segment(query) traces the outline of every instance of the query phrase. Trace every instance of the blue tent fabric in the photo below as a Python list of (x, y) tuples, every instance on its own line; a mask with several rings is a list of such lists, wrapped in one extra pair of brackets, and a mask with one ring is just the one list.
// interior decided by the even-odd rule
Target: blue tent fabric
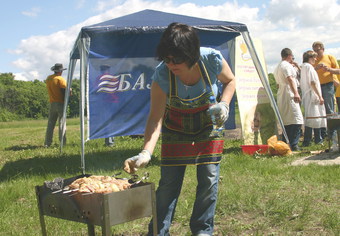
[[(97, 45), (96, 40), (104, 39), (105, 43), (110, 43), (113, 37), (118, 37), (115, 39), (118, 43), (125, 38), (126, 34), (139, 34), (142, 39), (148, 40), (152, 37), (152, 42), (158, 42), (160, 35), (169, 24), (173, 22), (178, 22), (187, 24), (199, 30), (199, 32), (203, 32), (220, 35), (222, 33), (229, 33), (227, 34), (222, 34), (227, 37), (222, 40), (227, 41), (241, 34), (239, 33), (248, 31), (247, 26), (243, 24), (239, 23), (223, 21), (219, 21), (168, 13), (151, 10), (144, 10), (139, 12), (127, 15), (89, 26), (86, 26), (81, 29), (80, 37), (87, 37), (91, 38), (91, 44)], [(71, 59), (80, 59), (79, 51), (75, 50), (71, 55)], [(211, 38), (215, 38), (213, 34)], [(110, 45), (113, 45), (112, 41)]]
[(179, 22), (187, 24), (197, 28), (202, 28), (209, 29), (217, 31), (218, 30), (232, 32), (238, 32), (247, 31), (246, 25), (240, 23), (221, 21), (210, 20), (201, 18), (187, 16), (151, 10), (146, 10), (120, 17), (97, 24), (85, 27), (82, 28), (82, 32), (87, 34), (90, 36), (99, 32), (110, 32), (115, 31), (118, 33), (124, 33), (128, 32), (130, 33), (153, 32), (162, 32), (170, 23), (175, 22)]

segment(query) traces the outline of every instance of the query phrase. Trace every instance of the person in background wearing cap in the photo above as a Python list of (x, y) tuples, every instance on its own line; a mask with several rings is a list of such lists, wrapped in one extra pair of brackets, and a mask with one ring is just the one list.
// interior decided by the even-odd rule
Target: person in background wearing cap
[[(317, 72), (321, 86), (322, 96), (324, 100), (325, 110), (326, 108), (326, 114), (334, 114), (334, 95), (335, 91), (334, 86), (340, 85), (336, 75), (333, 74), (328, 71), (323, 69), (324, 67), (331, 68), (339, 68), (336, 58), (332, 55), (324, 54), (324, 45), (321, 41), (317, 41), (312, 44), (313, 51), (317, 53), (317, 58), (314, 67)], [(326, 137), (326, 128), (321, 128), (321, 134), (323, 138)], [(329, 139), (335, 135), (335, 130), (331, 130), (333, 131), (329, 131)]]
[[(66, 80), (62, 76), (62, 72), (67, 68), (63, 68), (63, 64), (57, 63), (51, 67), (51, 70), (54, 71), (54, 74), (48, 76), (46, 80), (46, 84), (49, 96), (49, 100), (50, 104), (48, 122), (45, 139), (44, 146), (47, 147), (51, 146), (53, 138), (53, 133), (57, 119), (59, 123), (59, 141), (61, 141), (62, 133), (61, 124), (60, 126), (60, 121), (63, 115), (64, 100), (65, 94), (66, 84)], [(66, 144), (66, 133), (63, 140), (63, 144)], [(70, 88), (70, 95), (72, 90)]]

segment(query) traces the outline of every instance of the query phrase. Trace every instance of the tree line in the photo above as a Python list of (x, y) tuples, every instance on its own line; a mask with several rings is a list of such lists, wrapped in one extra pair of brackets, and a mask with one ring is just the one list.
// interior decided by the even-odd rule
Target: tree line
[[(0, 73), (0, 121), (7, 121), (29, 119), (43, 119), (48, 117), (49, 105), (49, 98), (45, 82), (37, 80), (31, 81), (25, 81), (15, 80), (13, 73)], [(67, 117), (75, 117), (79, 116), (80, 81), (77, 78), (72, 81), (72, 95), (70, 98), (67, 113)]]

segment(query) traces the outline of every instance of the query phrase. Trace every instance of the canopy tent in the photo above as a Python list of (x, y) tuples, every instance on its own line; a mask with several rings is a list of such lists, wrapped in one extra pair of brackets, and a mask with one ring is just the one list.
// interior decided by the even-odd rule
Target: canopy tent
[[(67, 105), (69, 98), (69, 92), (77, 60), (80, 60), (80, 76), (81, 88), (80, 109), (81, 131), (81, 167), (85, 175), (84, 153), (85, 149), (85, 104), (87, 112), (87, 140), (115, 136), (143, 134), (149, 107), (149, 91), (151, 84), (151, 76), (158, 63), (155, 57), (155, 53), (160, 37), (167, 26), (173, 22), (179, 22), (187, 24), (197, 29), (200, 39), (201, 46), (217, 48), (234, 69), (234, 59), (233, 50), (235, 37), (242, 35), (263, 85), (269, 97), (273, 109), (285, 135), (285, 130), (267, 79), (253, 44), (246, 25), (240, 23), (211, 20), (151, 10), (146, 10), (82, 28), (71, 52), (67, 82), (68, 89), (65, 96), (64, 115), (62, 122), (65, 134), (66, 114)], [(231, 115), (226, 128), (234, 128), (234, 116)]]

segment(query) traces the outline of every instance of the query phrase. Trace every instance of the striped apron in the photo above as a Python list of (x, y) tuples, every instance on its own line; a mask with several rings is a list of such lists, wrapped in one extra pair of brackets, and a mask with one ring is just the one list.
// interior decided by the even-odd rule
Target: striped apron
[(212, 121), (210, 116), (207, 111), (209, 107), (209, 99), (213, 94), (211, 82), (208, 74), (202, 61), (198, 60), (199, 68), (207, 90), (197, 97), (190, 99), (184, 99), (177, 96), (177, 84), (175, 75), (169, 70), (170, 85), (168, 102), (165, 113), (162, 126), (162, 137), (161, 160), (161, 166), (167, 166), (196, 165), (218, 163), (220, 162), (223, 150), (224, 140), (222, 136), (223, 135), (212, 137), (210, 135), (213, 129)]

